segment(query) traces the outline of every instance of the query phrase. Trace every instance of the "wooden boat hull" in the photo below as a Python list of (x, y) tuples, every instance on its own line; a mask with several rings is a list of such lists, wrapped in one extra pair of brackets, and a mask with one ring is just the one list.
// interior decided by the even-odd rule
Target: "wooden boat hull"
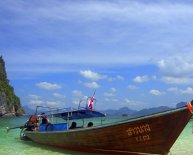
[(26, 136), (33, 141), (38, 143), (70, 149), (83, 151), (108, 153), (115, 154), (113, 153), (124, 154), (146, 153), (151, 154), (167, 154), (174, 143), (190, 119), (192, 115), (189, 110), (185, 107), (178, 109), (155, 114), (122, 121), (99, 126), (97, 127), (77, 129), (73, 130), (61, 131), (50, 131), (44, 132), (32, 131), (24, 131), (25, 136)]

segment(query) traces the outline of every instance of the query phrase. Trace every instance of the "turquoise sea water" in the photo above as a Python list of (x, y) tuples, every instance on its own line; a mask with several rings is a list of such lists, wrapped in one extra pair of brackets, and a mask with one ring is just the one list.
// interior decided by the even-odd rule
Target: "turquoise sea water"
[[(26, 117), (19, 117), (15, 118), (0, 118), (0, 155), (90, 155), (95, 155), (93, 154), (66, 150), (58, 148), (54, 148), (49, 146), (42, 145), (31, 142), (22, 141), (19, 139), (20, 129), (11, 130), (8, 134), (6, 131), (6, 127), (11, 127), (23, 125), (24, 123), (27, 119)], [(174, 155), (183, 155), (181, 154), (192, 155), (193, 153), (193, 145), (192, 122), (189, 122), (171, 149), (169, 154)], [(112, 117), (111, 121), (115, 121), (117, 119), (113, 118)]]

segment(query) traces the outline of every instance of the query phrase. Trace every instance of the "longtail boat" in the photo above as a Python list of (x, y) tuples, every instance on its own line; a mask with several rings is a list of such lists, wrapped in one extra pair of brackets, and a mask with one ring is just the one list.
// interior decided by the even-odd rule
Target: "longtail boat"
[(165, 155), (169, 153), (170, 149), (185, 127), (189, 121), (192, 116), (192, 110), (193, 100), (192, 103), (188, 102), (186, 106), (162, 112), (152, 114), (144, 116), (108, 123), (90, 127), (84, 127), (80, 128), (70, 129), (68, 121), (76, 119), (82, 119), (94, 117), (104, 117), (104, 114), (92, 109), (80, 109), (72, 111), (52, 114), (56, 117), (60, 117), (64, 119), (65, 123), (42, 125), (40, 125), (38, 130), (30, 131), (26, 129), (22, 130), (22, 135), (26, 137), (34, 142), (47, 145), (73, 150), (90, 152), (108, 154), (158, 154)]

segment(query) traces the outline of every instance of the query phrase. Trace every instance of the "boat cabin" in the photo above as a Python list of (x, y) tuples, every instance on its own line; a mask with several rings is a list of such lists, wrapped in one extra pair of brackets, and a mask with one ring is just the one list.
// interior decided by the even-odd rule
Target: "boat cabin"
[[(104, 118), (106, 115), (100, 112), (93, 109), (89, 109), (83, 108), (79, 109), (65, 108), (59, 109), (47, 107), (39, 106), (37, 106), (35, 115), (38, 116), (39, 123), (38, 124), (35, 130), (40, 132), (51, 131), (57, 131), (74, 129), (79, 128), (88, 127), (92, 127), (94, 123), (86, 121), (87, 120), (94, 118), (98, 118), (97, 117), (101, 119), (101, 125)], [(38, 110), (43, 108), (47, 108), (50, 110), (42, 113)], [(40, 123), (43, 122), (43, 119), (48, 119), (50, 120), (46, 122), (48, 123)], [(47, 118), (44, 117), (49, 117)], [(70, 126), (73, 125), (72, 127)]]

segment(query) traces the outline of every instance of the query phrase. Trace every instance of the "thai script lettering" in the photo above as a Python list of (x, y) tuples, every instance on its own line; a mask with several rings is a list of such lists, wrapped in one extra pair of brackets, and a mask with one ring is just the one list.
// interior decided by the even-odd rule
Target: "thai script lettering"
[(149, 124), (143, 124), (145, 125), (135, 126), (137, 127), (132, 127), (126, 130), (127, 133), (129, 137), (133, 136), (137, 136), (137, 135), (151, 132), (151, 129)]
[(128, 128), (126, 131), (129, 137), (131, 137), (136, 138), (134, 139), (138, 142), (150, 141), (151, 139), (149, 134), (147, 134), (151, 132), (151, 129), (149, 124), (144, 124), (142, 125), (136, 126)]

